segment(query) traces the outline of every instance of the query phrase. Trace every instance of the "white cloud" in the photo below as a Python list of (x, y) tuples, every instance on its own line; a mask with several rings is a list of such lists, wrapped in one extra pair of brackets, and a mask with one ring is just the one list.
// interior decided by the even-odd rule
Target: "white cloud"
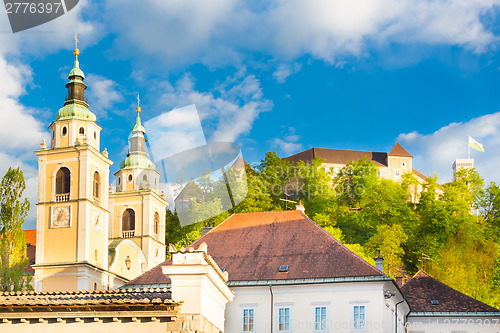
[(452, 180), (452, 164), (456, 158), (467, 158), (468, 148), (468, 136), (471, 136), (484, 145), (485, 149), (484, 153), (478, 151), (471, 148), (471, 155), (475, 160), (475, 166), (479, 173), (488, 181), (493, 181), (500, 182), (500, 174), (497, 172), (500, 165), (500, 155), (496, 152), (500, 151), (500, 112), (498, 112), (471, 119), (469, 122), (452, 123), (430, 134), (421, 134), (417, 132), (413, 132), (399, 135), (398, 140), (410, 153), (414, 155), (413, 167), (418, 170), (427, 174), (438, 173), (440, 182), (446, 182)]
[(294, 74), (300, 71), (302, 66), (298, 63), (294, 63), (293, 66), (282, 64), (278, 66), (277, 70), (273, 73), (273, 77), (275, 78), (278, 83), (285, 83), (286, 80), (289, 76)]
[(112, 111), (113, 106), (117, 103), (123, 101), (123, 96), (119, 90), (120, 88), (116, 82), (112, 80), (102, 76), (94, 74), (89, 74), (86, 79), (86, 83), (89, 87), (88, 93), (88, 97), (91, 110), (99, 117), (105, 118), (109, 118), (109, 111)]
[(269, 141), (272, 147), (278, 150), (286, 155), (291, 155), (298, 152), (303, 149), (303, 145), (298, 142), (302, 136), (295, 134), (295, 128), (291, 127), (287, 127), (289, 128), (285, 128), (285, 134), (280, 137), (274, 138)]
[[(483, 52), (497, 42), (497, 38), (482, 21), (484, 15), (497, 9), (500, 0), (469, 1), (465, 0), (362, 0), (342, 1), (308, 0), (273, 1), (262, 6), (240, 0), (228, 0), (200, 2), (195, 0), (175, 1), (143, 1), (139, 7), (131, 0), (111, 0), (107, 2), (108, 24), (118, 35), (115, 46), (124, 52), (117, 53), (125, 55), (133, 50), (147, 56), (142, 62), (153, 57), (155, 67), (158, 62), (171, 66), (201, 63), (210, 66), (240, 65), (243, 61), (247, 51), (260, 53), (283, 59), (296, 59), (304, 55), (310, 55), (334, 64), (345, 56), (361, 56), (371, 48), (393, 43), (425, 45), (455, 45), (479, 52)], [(286, 76), (286, 71), (280, 71), (277, 78)]]
[(165, 111), (195, 103), (208, 141), (217, 141), (234, 142), (240, 135), (249, 133), (254, 122), (258, 117), (260, 113), (271, 110), (273, 106), (272, 102), (264, 98), (259, 80), (252, 75), (247, 75), (243, 72), (239, 72), (233, 77), (229, 77), (211, 91), (203, 92), (196, 90), (194, 86), (195, 80), (191, 75), (185, 75), (173, 85), (165, 81), (161, 86), (159, 106), (154, 108)]

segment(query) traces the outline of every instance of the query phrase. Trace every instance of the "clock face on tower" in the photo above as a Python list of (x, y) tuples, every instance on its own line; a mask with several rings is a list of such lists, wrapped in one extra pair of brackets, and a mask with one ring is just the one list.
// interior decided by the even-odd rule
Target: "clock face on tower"
[(65, 227), (69, 227), (70, 225), (70, 206), (65, 206), (61, 207), (55, 207), (53, 208), (52, 219), (52, 227), (54, 228)]
[(101, 212), (97, 210), (93, 212), (92, 221), (92, 230), (93, 230), (100, 233), (101, 232), (102, 232), (103, 221), (103, 217)]

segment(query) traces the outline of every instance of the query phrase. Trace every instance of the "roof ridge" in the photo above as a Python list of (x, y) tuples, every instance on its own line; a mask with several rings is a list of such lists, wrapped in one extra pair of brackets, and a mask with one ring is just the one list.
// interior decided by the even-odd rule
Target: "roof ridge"
[[(321, 227), (309, 217), (306, 214), (299, 211), (305, 218), (317, 228), (319, 229), (328, 236), (341, 246), (342, 249), (348, 253), (353, 255), (359, 259), (366, 265), (373, 269), (377, 270), (377, 268), (370, 264), (364, 259), (360, 256), (351, 250), (346, 247), (343, 243), (338, 240)], [(379, 272), (384, 276), (386, 276), (384, 272)]]
[[(412, 280), (420, 278), (429, 278), (436, 282), (441, 286), (451, 290), (464, 296), (467, 298), (485, 305), (489, 307), (498, 310), (496, 311), (488, 311), (491, 312), (496, 312), (500, 311), (500, 310), (486, 303), (479, 300), (460, 291), (454, 288), (435, 278), (433, 276), (421, 269), (416, 273), (412, 279), (405, 284), (406, 285), (412, 281)], [(485, 311), (479, 311), (482, 312), (487, 312)], [(420, 276), (416, 276), (419, 275), (420, 273)]]

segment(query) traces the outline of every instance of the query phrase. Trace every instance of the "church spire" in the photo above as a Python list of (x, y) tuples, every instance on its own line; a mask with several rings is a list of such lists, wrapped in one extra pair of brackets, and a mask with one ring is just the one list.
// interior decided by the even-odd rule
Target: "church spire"
[(146, 139), (144, 135), (146, 132), (141, 122), (140, 114), (141, 110), (140, 103), (140, 98), (138, 94), (137, 99), (137, 105), (136, 109), (137, 115), (136, 122), (132, 130), (131, 134), (129, 138), (130, 145), (129, 146), (129, 153), (124, 161), (120, 165), (120, 169), (144, 169), (155, 170), (155, 164), (147, 157), (149, 156), (146, 150)]
[(78, 48), (78, 41), (79, 43), (76, 32), (74, 37), (75, 41), (75, 48), (73, 52), (75, 56), (74, 66), (68, 76), (69, 81), (65, 86), (68, 90), (65, 102), (64, 107), (60, 109), (56, 117), (56, 120), (74, 119), (87, 120), (95, 122), (96, 121), (96, 117), (88, 108), (85, 96), (85, 89), (88, 87), (82, 82), (85, 78), (84, 72), (80, 69), (79, 64), (78, 56), (81, 52)]

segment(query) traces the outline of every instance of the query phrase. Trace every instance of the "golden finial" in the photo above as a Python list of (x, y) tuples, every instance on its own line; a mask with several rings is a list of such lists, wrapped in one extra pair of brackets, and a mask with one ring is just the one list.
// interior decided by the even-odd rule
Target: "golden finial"
[(77, 32), (75, 32), (74, 41), (75, 39), (75, 45), (74, 54), (76, 58), (77, 60), (78, 58), (78, 56), (80, 52), (78, 48), (78, 43), (79, 41), (77, 37)]
[(139, 114), (141, 112), (140, 101), (140, 97), (138, 92), (137, 99), (137, 105), (136, 112)]

